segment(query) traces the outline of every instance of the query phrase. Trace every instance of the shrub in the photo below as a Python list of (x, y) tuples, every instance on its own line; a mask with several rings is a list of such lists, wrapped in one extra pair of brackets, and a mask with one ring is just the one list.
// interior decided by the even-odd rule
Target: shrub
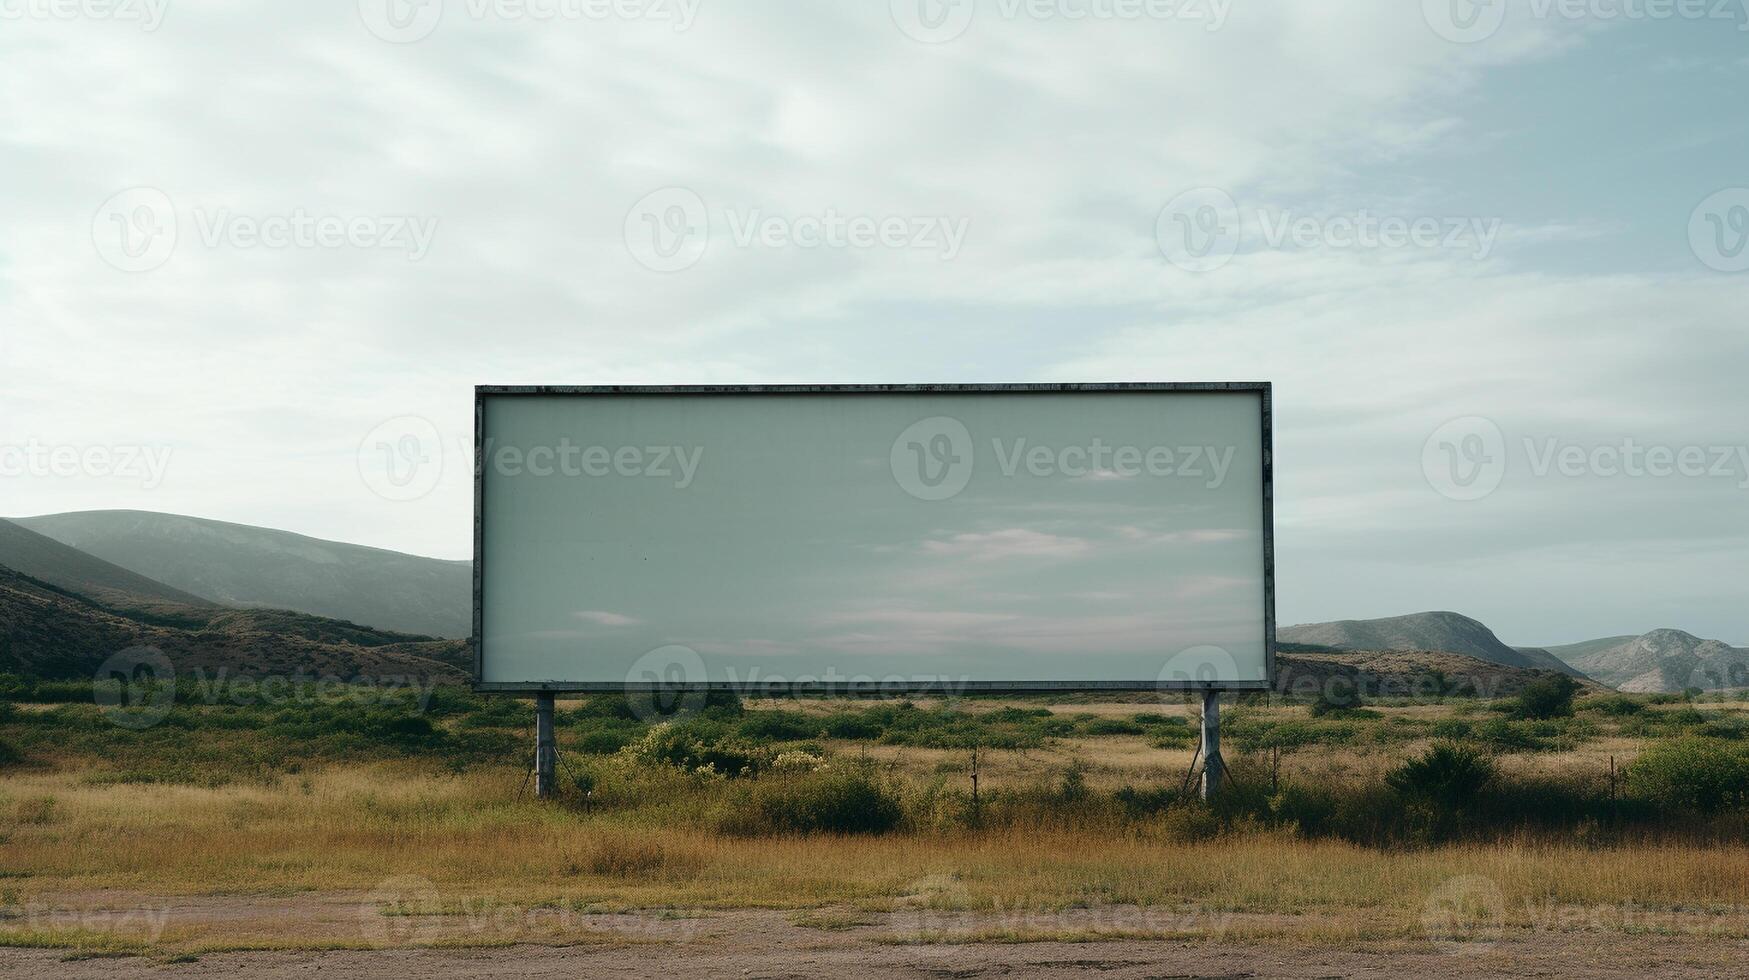
[(578, 740), (578, 750), (586, 754), (597, 755), (610, 755), (617, 752), (636, 738), (634, 733), (621, 729), (605, 729), (585, 732)]
[(1585, 709), (1598, 712), (1613, 717), (1623, 717), (1638, 714), (1644, 710), (1643, 701), (1620, 694), (1611, 696), (1588, 698), (1583, 705)]
[(1175, 788), (1161, 787), (1146, 789), (1138, 789), (1129, 785), (1125, 785), (1115, 792), (1114, 797), (1126, 816), (1132, 819), (1161, 812), (1179, 799), (1179, 793)]
[(1097, 736), (1141, 735), (1145, 733), (1143, 726), (1133, 721), (1111, 718), (1095, 719), (1088, 723), (1084, 729), (1087, 735)]
[(1436, 722), (1429, 733), (1436, 739), (1447, 741), (1456, 741), (1470, 738), (1474, 733), (1474, 727), (1470, 722), (1460, 719), (1447, 719)]
[(23, 753), (12, 744), (0, 738), (0, 768), (16, 765), (23, 760)]
[(1362, 701), (1357, 689), (1337, 691), (1335, 684), (1323, 684), (1308, 709), (1312, 717), (1317, 718), (1362, 707)]
[(649, 764), (674, 766), (692, 772), (704, 771), (734, 777), (755, 775), (768, 764), (771, 754), (769, 750), (722, 737), (720, 726), (696, 721), (682, 724), (664, 723), (653, 726), (640, 738), (627, 744), (622, 751), (635, 760)]
[(1650, 746), (1628, 769), (1630, 785), (1637, 795), (1651, 798), (1677, 808), (1707, 813), (1743, 806), (1749, 799), (1749, 760), (1741, 750), (1699, 737), (1686, 737)]
[(826, 736), (835, 739), (866, 741), (878, 738), (882, 735), (882, 729), (880, 725), (860, 715), (844, 713), (829, 716), (824, 720), (823, 729)]
[(736, 728), (741, 738), (751, 741), (792, 741), (816, 737), (821, 733), (823, 726), (819, 720), (799, 712), (775, 710), (746, 713)]
[(1221, 828), (1220, 819), (1209, 807), (1199, 801), (1176, 804), (1166, 810), (1162, 823), (1163, 830), (1173, 840), (1191, 842), (1211, 839), (1219, 835)]
[(1504, 718), (1494, 718), (1475, 728), (1474, 733), (1476, 739), (1497, 749), (1506, 751), (1521, 750), (1534, 751), (1547, 747), (1528, 723), (1510, 721)]
[(1446, 811), (1460, 810), (1473, 802), (1478, 795), (1495, 777), (1496, 767), (1491, 759), (1474, 749), (1458, 743), (1440, 741), (1419, 757), (1407, 761), (1387, 774), (1386, 783), (1404, 797), (1433, 804)]
[(1521, 691), (1513, 706), (1512, 716), (1522, 719), (1541, 720), (1572, 716), (1573, 712), (1573, 700), (1580, 687), (1577, 681), (1564, 673), (1530, 682)]
[(1325, 831), (1337, 809), (1337, 797), (1333, 789), (1327, 785), (1313, 785), (1292, 781), (1281, 787), (1269, 800), (1270, 816), (1278, 823), (1291, 826), (1308, 835), (1317, 835)]
[(777, 832), (806, 833), (877, 834), (894, 830), (903, 815), (898, 797), (883, 786), (869, 767), (859, 765), (831, 768), (800, 778), (779, 781), (761, 780), (753, 785), (750, 800), (731, 809), (720, 828), (727, 832), (749, 834)]
[(1057, 788), (1057, 797), (1064, 802), (1071, 803), (1083, 801), (1090, 795), (1085, 779), (1086, 765), (1081, 760), (1077, 759), (1070, 762), (1063, 770)]

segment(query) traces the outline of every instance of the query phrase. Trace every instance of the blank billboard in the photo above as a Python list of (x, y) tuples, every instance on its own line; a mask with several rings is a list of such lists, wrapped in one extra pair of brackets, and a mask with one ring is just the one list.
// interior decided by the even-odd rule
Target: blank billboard
[(867, 386), (724, 388), (479, 388), (476, 397), (476, 681), (491, 690), (616, 690), (667, 686), (885, 692), (1059, 689), (1260, 688), (1269, 684), (1273, 645), (1269, 388), (1267, 384)]

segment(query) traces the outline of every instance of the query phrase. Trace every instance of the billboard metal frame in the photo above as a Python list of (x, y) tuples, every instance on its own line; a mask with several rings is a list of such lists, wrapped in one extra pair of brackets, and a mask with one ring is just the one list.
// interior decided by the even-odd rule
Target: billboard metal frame
[[(1273, 688), (1276, 643), (1273, 496), (1272, 391), (1271, 382), (1146, 382), (1136, 383), (897, 384), (844, 384), (611, 386), (477, 385), (474, 391), (474, 534), (472, 636), (474, 690), (484, 692), (550, 695), (557, 692), (624, 693), (731, 691), (745, 695), (886, 695), (1018, 694), (1048, 692), (1190, 691), (1263, 691)], [(937, 394), (956, 395), (1027, 393), (1184, 393), (1189, 392), (1254, 394), (1260, 397), (1265, 677), (1259, 681), (969, 681), (804, 683), (738, 684), (731, 682), (684, 683), (672, 685), (620, 682), (483, 682), (483, 624), (485, 452), (485, 402), (490, 398), (533, 396), (732, 396), (834, 394), (843, 395)]]

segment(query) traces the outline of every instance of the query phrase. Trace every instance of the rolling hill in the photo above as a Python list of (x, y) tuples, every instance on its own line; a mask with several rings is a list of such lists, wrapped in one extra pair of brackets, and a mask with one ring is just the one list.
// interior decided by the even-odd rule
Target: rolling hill
[[(1306, 694), (1320, 690), (1341, 692), (1357, 691), (1368, 696), (1468, 696), (1490, 698), (1515, 696), (1529, 683), (1551, 673), (1541, 668), (1508, 666), (1469, 655), (1449, 653), (1393, 651), (1356, 651), (1320, 652), (1303, 648), (1290, 652), (1279, 652), (1276, 661), (1275, 691), (1285, 694)], [(1586, 681), (1594, 690), (1602, 686)]]
[(1703, 639), (1677, 629), (1658, 629), (1639, 636), (1619, 636), (1548, 648), (1548, 652), (1593, 677), (1627, 692), (1644, 693), (1680, 692), (1692, 688), (1708, 690), (1749, 688), (1749, 649), (1735, 648), (1717, 640)]
[(54, 587), (74, 592), (110, 606), (137, 608), (149, 608), (159, 605), (182, 606), (209, 606), (214, 604), (204, 598), (169, 586), (148, 577), (93, 556), (12, 522), (0, 518), (0, 565)]
[(109, 563), (206, 600), (232, 606), (282, 609), (426, 636), (464, 639), (471, 634), (471, 562), (433, 559), (240, 524), (143, 511), (89, 511), (16, 519), (16, 524)]
[(155, 646), (169, 657), (178, 670), (226, 670), (233, 676), (334, 676), (345, 679), (397, 676), (456, 683), (466, 682), (470, 654), (467, 642), (390, 633), (291, 612), (227, 609), (211, 605), (156, 604), (150, 611), (115, 607), (0, 565), (0, 673), (89, 678), (109, 656), (134, 646)]
[(1284, 627), (1278, 630), (1278, 639), (1289, 644), (1331, 651), (1416, 651), (1460, 654), (1507, 667), (1549, 670), (1585, 678), (1583, 671), (1540, 648), (1514, 648), (1501, 641), (1485, 624), (1453, 612), (1436, 611), (1370, 620), (1351, 620)]

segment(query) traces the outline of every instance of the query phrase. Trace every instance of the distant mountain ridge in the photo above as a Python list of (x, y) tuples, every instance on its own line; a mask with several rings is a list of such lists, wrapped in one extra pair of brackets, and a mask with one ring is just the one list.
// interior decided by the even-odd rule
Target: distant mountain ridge
[(92, 556), (195, 597), (231, 606), (284, 609), (422, 636), (465, 638), (472, 634), (472, 562), (433, 559), (264, 528), (156, 512), (115, 510), (78, 512), (14, 519), (16, 524)]
[(1717, 640), (1703, 639), (1681, 630), (1664, 628), (1636, 636), (1613, 637), (1548, 648), (1549, 652), (1588, 674), (1623, 691), (1637, 693), (1672, 693), (1694, 688), (1709, 690), (1749, 688), (1749, 649), (1736, 648)]
[(1514, 648), (1504, 643), (1485, 624), (1454, 612), (1434, 611), (1385, 618), (1296, 625), (1277, 629), (1277, 639), (1288, 643), (1339, 651), (1422, 651), (1460, 654), (1507, 667), (1554, 671), (1588, 679), (1582, 670), (1539, 648)]

